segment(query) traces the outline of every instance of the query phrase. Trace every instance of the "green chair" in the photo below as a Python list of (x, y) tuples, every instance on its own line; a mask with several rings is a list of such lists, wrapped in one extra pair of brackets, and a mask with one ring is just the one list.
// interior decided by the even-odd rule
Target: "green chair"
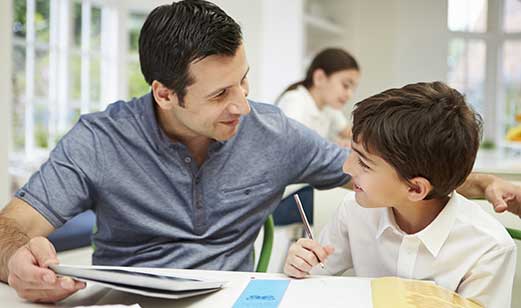
[[(272, 251), (274, 235), (274, 220), (271, 214), (266, 220), (264, 224), (264, 232), (262, 246), (260, 254), (258, 263), (256, 268), (256, 272), (267, 272), (268, 267)], [(254, 254), (255, 256), (255, 251)]]
[(521, 240), (521, 230), (510, 228), (506, 227), (507, 231), (513, 239), (520, 240)]

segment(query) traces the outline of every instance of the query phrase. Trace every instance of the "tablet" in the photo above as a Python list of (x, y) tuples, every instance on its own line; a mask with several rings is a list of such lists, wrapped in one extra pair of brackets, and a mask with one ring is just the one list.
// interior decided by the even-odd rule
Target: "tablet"
[(88, 280), (97, 282), (110, 283), (116, 284), (122, 286), (130, 286), (147, 289), (153, 289), (174, 292), (180, 292), (217, 289), (222, 288), (226, 282), (225, 281), (205, 280), (187, 277), (187, 275), (180, 276), (164, 274), (153, 274), (137, 271), (131, 267), (124, 268), (120, 268), (97, 266), (96, 267), (88, 266), (54, 265), (48, 265), (52, 270), (59, 275), (72, 277), (81, 280)]

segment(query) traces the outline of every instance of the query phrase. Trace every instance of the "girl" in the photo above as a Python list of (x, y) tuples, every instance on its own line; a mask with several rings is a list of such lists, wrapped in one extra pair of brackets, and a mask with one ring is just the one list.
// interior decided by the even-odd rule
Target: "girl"
[(354, 90), (358, 84), (360, 76), (360, 70), (357, 62), (348, 52), (337, 48), (327, 48), (316, 55), (307, 71), (305, 79), (290, 86), (284, 91), (277, 101), (277, 103), (287, 116), (298, 121), (317, 132), (321, 136), (342, 146), (348, 146), (350, 141), (350, 128), (347, 120), (341, 110), (352, 96)]

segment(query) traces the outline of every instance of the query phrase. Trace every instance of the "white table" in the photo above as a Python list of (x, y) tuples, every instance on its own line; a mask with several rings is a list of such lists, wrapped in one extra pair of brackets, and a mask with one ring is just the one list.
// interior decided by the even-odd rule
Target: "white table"
[[(89, 284), (86, 289), (82, 290), (56, 305), (60, 307), (72, 307), (80, 305), (132, 304), (139, 303), (143, 308), (154, 307), (209, 307), (213, 308), (232, 307), (235, 302), (249, 282), (251, 278), (262, 279), (289, 279), (284, 274), (238, 272), (164, 269), (146, 269), (152, 273), (174, 273), (184, 274), (188, 273), (196, 277), (205, 277), (210, 279), (225, 280), (229, 282), (224, 288), (214, 293), (178, 300), (151, 298), (104, 288), (94, 284)], [(370, 279), (355, 277), (336, 277), (314, 276), (307, 279), (291, 281), (279, 307), (372, 307)], [(5, 284), (0, 284), (0, 306), (12, 308), (33, 307), (47, 307), (49, 306), (27, 302), (19, 298), (14, 290)]]

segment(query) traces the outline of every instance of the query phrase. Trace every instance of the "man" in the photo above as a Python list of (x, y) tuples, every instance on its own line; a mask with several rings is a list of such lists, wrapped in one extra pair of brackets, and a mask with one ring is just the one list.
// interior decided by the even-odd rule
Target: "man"
[[(151, 93), (127, 103), (117, 101), (102, 112), (83, 116), (52, 152), (49, 159), (16, 194), (0, 215), (0, 279), (8, 282), (24, 299), (42, 302), (56, 302), (83, 288), (85, 284), (66, 278), (58, 278), (47, 266), (58, 261), (54, 249), (45, 236), (77, 214), (91, 208), (97, 215), (97, 233), (93, 236), (96, 247), (93, 257), (93, 264), (235, 270), (253, 270), (252, 248), (255, 238), (265, 219), (279, 203), (285, 186), (292, 183), (305, 182), (322, 189), (344, 185), (350, 180), (342, 171), (342, 163), (347, 155), (347, 150), (336, 147), (294, 121), (289, 120), (274, 106), (248, 101), (248, 67), (240, 29), (237, 23), (215, 5), (201, 0), (189, 0), (158, 7), (151, 12), (142, 28), (139, 45), (141, 68), (146, 80), (151, 86)], [(460, 191), (467, 196), (486, 196), (498, 204), (506, 204), (500, 199), (505, 195), (512, 206), (518, 206), (521, 194), (519, 188), (489, 176), (477, 175), (470, 178)]]

